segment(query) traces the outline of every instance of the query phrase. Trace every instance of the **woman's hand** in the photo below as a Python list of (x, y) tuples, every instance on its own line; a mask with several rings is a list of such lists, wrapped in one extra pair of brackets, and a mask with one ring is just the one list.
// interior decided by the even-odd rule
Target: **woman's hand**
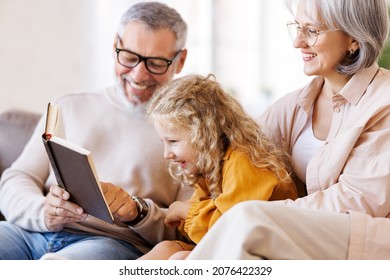
[(86, 219), (87, 215), (81, 207), (74, 203), (69, 201), (70, 196), (71, 195), (62, 188), (57, 185), (52, 185), (49, 192), (46, 196), (44, 203), (44, 216), (45, 224), (50, 231), (58, 231), (62, 229), (66, 223), (80, 222)]

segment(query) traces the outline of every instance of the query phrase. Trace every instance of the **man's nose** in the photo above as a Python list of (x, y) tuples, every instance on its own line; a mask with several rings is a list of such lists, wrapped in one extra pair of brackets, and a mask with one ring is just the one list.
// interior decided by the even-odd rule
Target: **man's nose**
[(150, 73), (147, 69), (144, 61), (141, 61), (138, 65), (131, 69), (131, 72), (130, 72), (132, 76), (134, 81), (139, 82), (149, 79)]

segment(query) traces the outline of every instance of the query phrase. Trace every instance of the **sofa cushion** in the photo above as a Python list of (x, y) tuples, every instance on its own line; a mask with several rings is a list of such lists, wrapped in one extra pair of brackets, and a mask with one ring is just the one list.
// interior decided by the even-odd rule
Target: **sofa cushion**
[(13, 162), (21, 153), (25, 145), (31, 136), (41, 115), (31, 112), (22, 110), (12, 109), (4, 112), (0, 114), (0, 178), (3, 171), (10, 166)]

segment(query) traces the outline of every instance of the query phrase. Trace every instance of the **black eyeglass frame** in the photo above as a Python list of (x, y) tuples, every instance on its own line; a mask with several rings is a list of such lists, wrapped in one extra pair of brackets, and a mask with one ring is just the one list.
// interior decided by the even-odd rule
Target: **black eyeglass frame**
[[(162, 75), (166, 73), (168, 71), (169, 67), (178, 56), (183, 50), (184, 49), (179, 50), (174, 56), (171, 60), (168, 59), (160, 57), (146, 57), (138, 54), (132, 51), (125, 49), (121, 49), (117, 47), (116, 46), (117, 59), (118, 63), (123, 66), (130, 69), (134, 68), (142, 62), (144, 62), (146, 69), (151, 73), (157, 75)], [(119, 57), (119, 53), (123, 51), (129, 53), (138, 57), (138, 61), (134, 66), (130, 66), (122, 64), (120, 61)], [(165, 71), (161, 72), (155, 72), (150, 70), (147, 61), (151, 59), (156, 59), (161, 60), (167, 63), (167, 65)]]

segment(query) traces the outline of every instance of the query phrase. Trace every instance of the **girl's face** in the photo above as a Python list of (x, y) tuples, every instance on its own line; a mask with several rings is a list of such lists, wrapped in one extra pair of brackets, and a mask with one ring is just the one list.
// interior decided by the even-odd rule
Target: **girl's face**
[(176, 164), (178, 164), (186, 173), (190, 175), (194, 175), (198, 173), (198, 170), (196, 166), (197, 156), (197, 152), (191, 143), (189, 131), (183, 128), (178, 127), (172, 128), (168, 128), (160, 123), (158, 120), (153, 123), (157, 133), (163, 142), (164, 144), (164, 158), (172, 160)]

